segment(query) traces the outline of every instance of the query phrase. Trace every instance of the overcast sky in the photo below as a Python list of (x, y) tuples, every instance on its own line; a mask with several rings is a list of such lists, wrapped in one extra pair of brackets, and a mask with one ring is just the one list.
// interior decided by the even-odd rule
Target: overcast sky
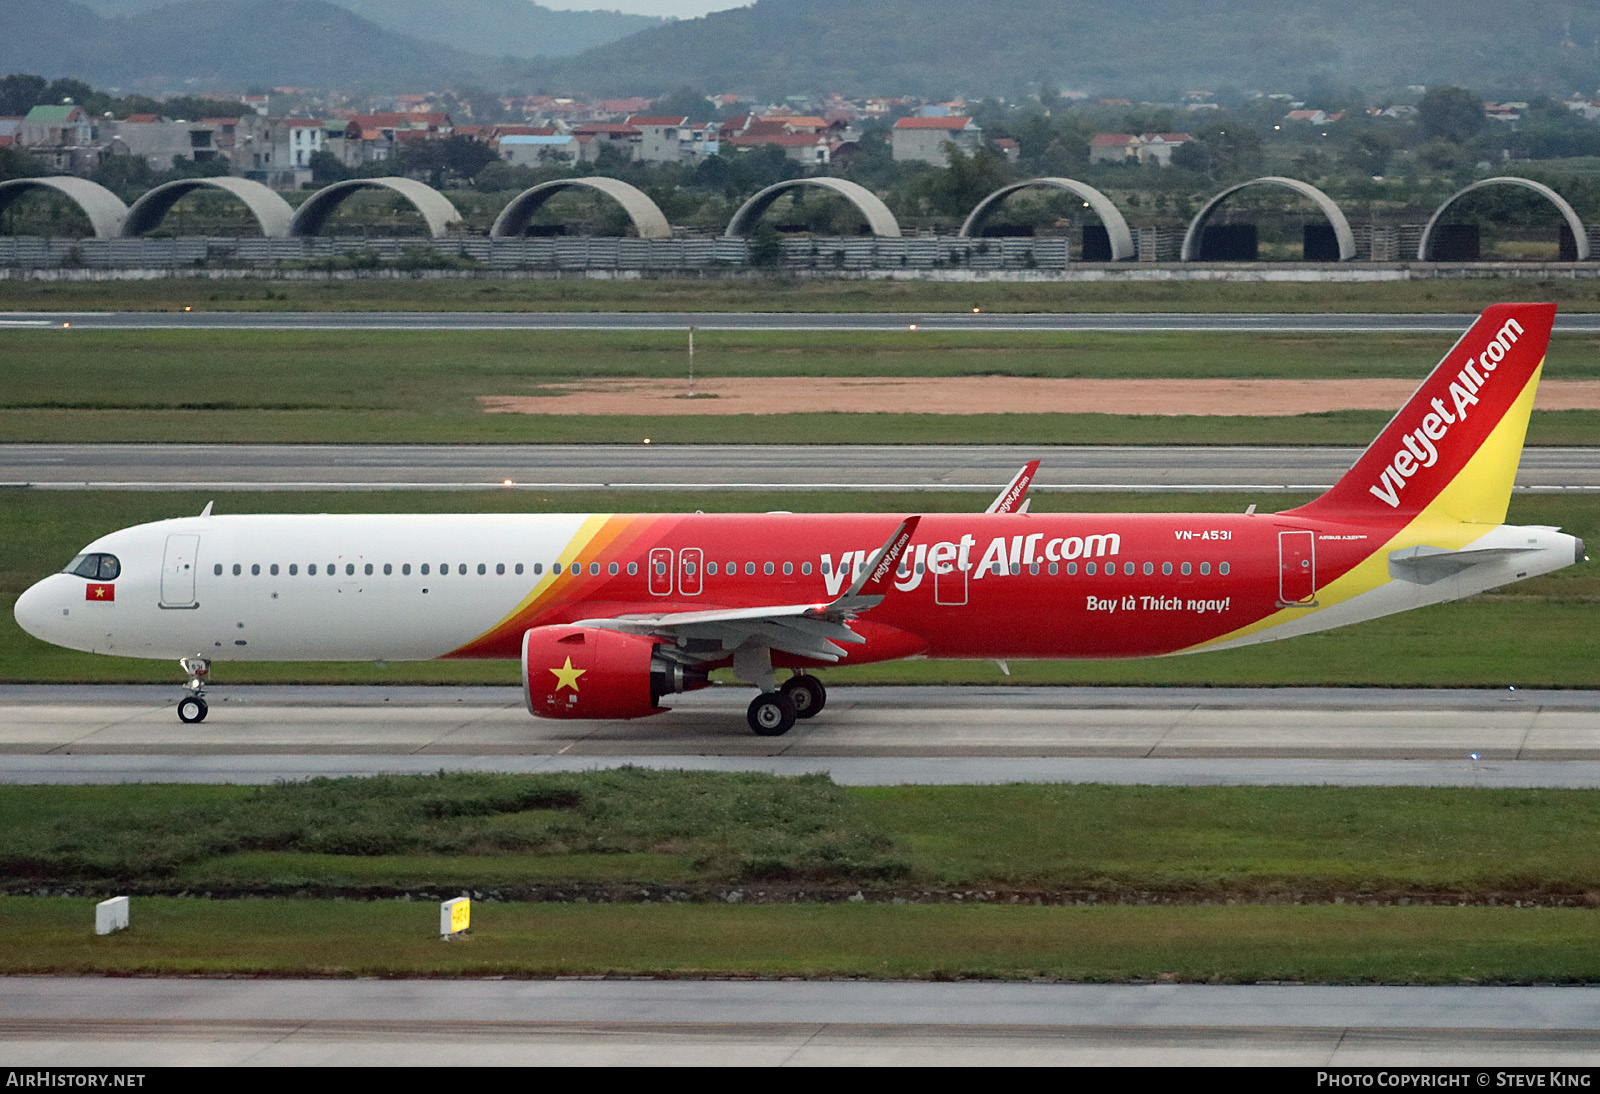
[(539, 0), (541, 6), (558, 10), (617, 10), (629, 13), (682, 18), (695, 18), (712, 12), (748, 5), (737, 0)]

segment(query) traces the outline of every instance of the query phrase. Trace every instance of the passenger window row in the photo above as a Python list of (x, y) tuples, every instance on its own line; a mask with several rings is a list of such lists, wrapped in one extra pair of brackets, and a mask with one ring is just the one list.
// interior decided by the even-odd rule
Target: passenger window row
[[(112, 555), (81, 556), (65, 571), (106, 580), (114, 579), (120, 569)], [(1056, 577), (1064, 564), (1066, 575), (1077, 576), (1080, 563), (1034, 562), (1027, 569), (1034, 577), (1044, 572)], [(1121, 564), (1124, 576), (1154, 575), (1156, 563), (1148, 561), (1138, 564), (1130, 561)], [(1083, 562), (1083, 574), (1090, 576), (1116, 574), (1119, 568), (1115, 562), (1100, 563)], [(550, 565), (551, 575), (582, 574), (583, 563), (557, 563)], [(311, 563), (304, 568), (309, 577), (320, 573), (336, 577), (340, 571), (338, 563), (329, 563), (319, 571), (319, 564)], [(1177, 567), (1182, 576), (1191, 576), (1196, 568), (1187, 560)], [(777, 565), (770, 561), (760, 564), (763, 575), (775, 575)], [(1213, 570), (1210, 561), (1198, 563), (1199, 576), (1209, 576)], [(724, 572), (731, 577), (739, 573), (739, 563), (727, 561)], [(995, 576), (1007, 573), (1006, 563), (994, 562), (990, 569)], [(1162, 576), (1172, 576), (1175, 568), (1171, 561), (1160, 563)], [(669, 566), (664, 560), (653, 563), (657, 575), (666, 575)], [(606, 573), (616, 577), (622, 570), (618, 562), (606, 564)], [(757, 573), (757, 562), (745, 562), (743, 573), (751, 577)], [(363, 563), (361, 573), (372, 577), (378, 572), (373, 563)], [(602, 563), (590, 562), (587, 571), (595, 577), (602, 573)], [(715, 576), (719, 574), (719, 563), (705, 563), (706, 575)], [(437, 564), (438, 576), (447, 576), (452, 572), (450, 563)], [(357, 563), (344, 563), (344, 576), (356, 576)], [(812, 574), (812, 563), (803, 561), (798, 569), (804, 577)], [(248, 566), (249, 575), (260, 576), (264, 569), (258, 562)], [(241, 577), (245, 571), (244, 563), (231, 564), (232, 575)], [(631, 562), (625, 565), (628, 576), (638, 575), (639, 563)], [(794, 575), (795, 565), (791, 562), (781, 563), (784, 576)], [(1224, 561), (1217, 564), (1217, 574), (1227, 576), (1231, 565)], [(433, 568), (428, 562), (418, 566), (420, 576), (430, 576)], [(469, 574), (469, 564), (457, 563), (454, 572), (462, 576)], [(270, 576), (280, 576), (280, 564), (270, 564), (265, 569)], [(406, 563), (398, 567), (402, 577), (412, 575), (412, 564)], [(692, 576), (696, 570), (695, 562), (683, 562), (684, 573)], [(493, 571), (498, 577), (507, 573), (507, 564), (496, 563)], [(287, 576), (299, 576), (300, 564), (288, 564)], [(1008, 570), (1013, 576), (1022, 573), (1022, 563), (1011, 563)], [(515, 563), (510, 571), (517, 576), (525, 573), (524, 563)], [(387, 576), (395, 572), (394, 564), (384, 563), (380, 573)], [(488, 564), (478, 563), (475, 568), (477, 575), (488, 575)], [(224, 563), (214, 563), (213, 572), (217, 577), (225, 574)], [(532, 564), (533, 575), (543, 575), (543, 563)], [(928, 571), (925, 563), (916, 563), (915, 572), (920, 575)], [(823, 563), (820, 572), (830, 574), (829, 564)]]
[[(1156, 563), (1148, 561), (1139, 564), (1129, 561), (1122, 563), (1122, 574), (1129, 577), (1139, 573), (1149, 576), (1155, 573)], [(1043, 572), (1055, 577), (1063, 564), (1052, 562), (1045, 564), (1035, 561), (1028, 566), (1029, 573), (1036, 576)], [(1085, 576), (1094, 576), (1101, 572), (1102, 564), (1088, 561), (1082, 565)], [(1180, 564), (1177, 570), (1183, 576), (1193, 576), (1196, 567), (1187, 561)], [(1172, 576), (1175, 571), (1174, 563), (1168, 561), (1160, 564), (1160, 571), (1163, 576)], [(1079, 572), (1079, 563), (1067, 561), (1064, 565), (1067, 576), (1076, 576)], [(1118, 571), (1118, 564), (1114, 562), (1103, 563), (1104, 576), (1114, 576)], [(1212, 571), (1212, 563), (1202, 562), (1198, 564), (1198, 575), (1209, 576)], [(1007, 570), (1006, 564), (998, 562), (991, 565), (991, 572), (997, 575), (1004, 574)], [(1230, 564), (1224, 561), (1217, 564), (1217, 574), (1224, 576), (1230, 574)], [(1011, 563), (1008, 571), (1015, 576), (1023, 570), (1021, 563)]]

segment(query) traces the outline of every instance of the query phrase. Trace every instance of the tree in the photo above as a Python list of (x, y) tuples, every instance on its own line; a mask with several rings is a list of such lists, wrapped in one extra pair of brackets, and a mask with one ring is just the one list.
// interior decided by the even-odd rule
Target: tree
[(326, 150), (319, 150), (312, 153), (309, 160), (313, 181), (319, 185), (326, 185), (348, 179), (353, 176), (350, 171), (336, 155)]
[(989, 148), (980, 148), (970, 156), (952, 143), (945, 145), (950, 165), (944, 170), (931, 173), (924, 183), (924, 194), (933, 211), (961, 220), (986, 196), (1011, 181), (1004, 160)]
[(90, 179), (117, 193), (135, 195), (151, 188), (155, 183), (155, 173), (145, 157), (132, 155), (112, 155), (104, 158), (89, 175)]
[(1375, 176), (1384, 174), (1389, 161), (1396, 149), (1396, 143), (1391, 135), (1380, 130), (1368, 129), (1358, 133), (1345, 148), (1345, 161), (1366, 175)]
[(716, 115), (716, 108), (699, 89), (687, 86), (681, 86), (653, 105), (650, 110), (657, 116), (687, 117), (692, 123), (699, 123), (711, 120)]
[(1173, 163), (1178, 166), (1201, 172), (1214, 179), (1241, 178), (1259, 174), (1262, 164), (1261, 137), (1255, 130), (1240, 123), (1218, 120), (1207, 124), (1195, 135), (1197, 139), (1174, 150)]
[(1450, 85), (1438, 85), (1428, 89), (1417, 104), (1418, 122), (1426, 138), (1446, 140), (1458, 144), (1471, 140), (1481, 132), (1486, 121), (1483, 109), (1483, 101), (1475, 94), (1467, 89)]
[(0, 115), (24, 115), (35, 106), (49, 101), (45, 98), (47, 82), (42, 76), (18, 73), (0, 77)]

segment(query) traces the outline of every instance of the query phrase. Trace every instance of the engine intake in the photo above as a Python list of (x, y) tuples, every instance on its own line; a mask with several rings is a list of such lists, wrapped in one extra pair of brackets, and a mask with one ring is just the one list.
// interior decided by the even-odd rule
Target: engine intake
[(551, 718), (632, 719), (663, 711), (658, 702), (663, 695), (692, 690), (708, 685), (705, 673), (667, 661), (656, 654), (657, 639), (599, 628), (570, 625), (554, 625), (530, 629), (524, 636), (521, 661), (524, 692), (530, 714)]

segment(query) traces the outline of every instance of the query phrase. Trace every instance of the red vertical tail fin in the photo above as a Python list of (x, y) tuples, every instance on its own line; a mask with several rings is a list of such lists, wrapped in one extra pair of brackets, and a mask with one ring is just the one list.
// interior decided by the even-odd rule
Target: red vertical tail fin
[(1291, 512), (1295, 515), (1321, 519), (1408, 522), (1425, 512), (1450, 520), (1491, 524), (1503, 523), (1556, 310), (1555, 304), (1511, 303), (1490, 306), (1449, 352), (1355, 464), (1325, 495)]

